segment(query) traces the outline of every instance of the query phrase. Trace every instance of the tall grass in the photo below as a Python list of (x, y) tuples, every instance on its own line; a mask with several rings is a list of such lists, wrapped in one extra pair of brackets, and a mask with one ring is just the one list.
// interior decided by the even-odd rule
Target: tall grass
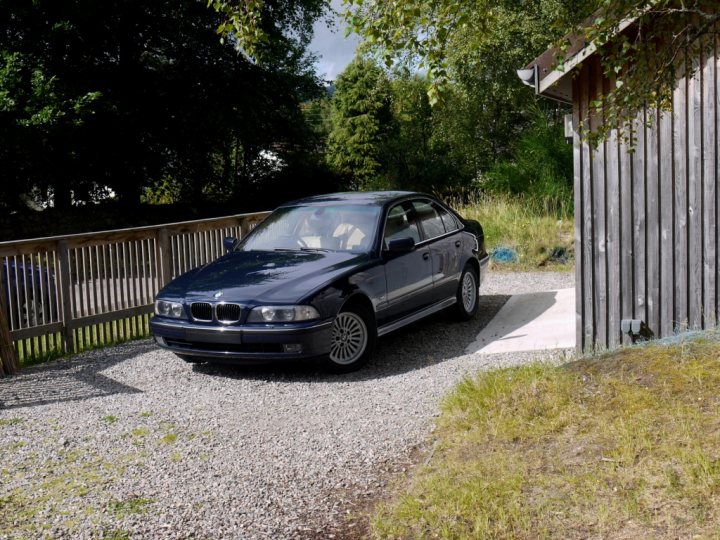
[(532, 204), (523, 196), (480, 194), (470, 198), (466, 203), (456, 202), (455, 206), (465, 218), (478, 220), (483, 226), (488, 252), (498, 247), (510, 247), (517, 251), (520, 260), (516, 264), (504, 266), (508, 269), (535, 269), (540, 268), (569, 269), (573, 266), (571, 259), (565, 266), (549, 265), (550, 254), (559, 249), (563, 249), (572, 260), (573, 239), (574, 239), (572, 213), (557, 214), (544, 211)]

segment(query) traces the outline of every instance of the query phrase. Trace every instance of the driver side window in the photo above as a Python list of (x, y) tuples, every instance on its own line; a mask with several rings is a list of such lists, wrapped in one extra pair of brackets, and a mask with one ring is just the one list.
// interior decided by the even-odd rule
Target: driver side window
[(412, 218), (409, 209), (400, 204), (394, 207), (390, 210), (385, 224), (384, 241), (384, 247), (387, 248), (389, 241), (397, 239), (411, 237), (416, 242), (420, 242), (420, 236), (418, 226)]

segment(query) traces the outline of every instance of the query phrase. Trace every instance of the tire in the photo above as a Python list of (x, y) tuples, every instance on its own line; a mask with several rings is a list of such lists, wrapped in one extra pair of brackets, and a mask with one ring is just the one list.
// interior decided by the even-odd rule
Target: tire
[(175, 353), (177, 357), (188, 363), (194, 364), (198, 364), (207, 362), (206, 358), (200, 356), (181, 354)]
[(457, 300), (455, 308), (455, 313), (460, 320), (466, 321), (471, 319), (476, 315), (479, 305), (479, 282), (477, 272), (468, 262), (463, 270), (458, 286), (457, 295)]
[(374, 318), (367, 308), (361, 305), (354, 304), (341, 309), (332, 325), (330, 352), (324, 360), (324, 367), (329, 371), (335, 373), (347, 373), (358, 370), (365, 365), (372, 354), (376, 343), (377, 335)]

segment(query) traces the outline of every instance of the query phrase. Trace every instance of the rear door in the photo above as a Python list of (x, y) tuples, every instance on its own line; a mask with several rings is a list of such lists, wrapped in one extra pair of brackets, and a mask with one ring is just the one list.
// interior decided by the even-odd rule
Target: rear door
[(463, 249), (463, 240), (460, 233), (460, 226), (456, 219), (449, 212), (433, 201), (424, 199), (412, 201), (413, 208), (425, 240), (424, 244), (429, 248), (432, 262), (433, 301), (439, 301), (451, 297), (456, 294), (463, 262), (461, 256)]

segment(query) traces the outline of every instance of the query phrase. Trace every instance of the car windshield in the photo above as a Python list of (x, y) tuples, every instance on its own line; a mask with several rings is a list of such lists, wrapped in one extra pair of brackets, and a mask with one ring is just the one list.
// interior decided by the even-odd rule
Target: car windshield
[(380, 207), (368, 205), (342, 205), (340, 206), (309, 206), (287, 207), (278, 209), (253, 230), (235, 249), (242, 251), (309, 250), (327, 250), (334, 251), (367, 252), (371, 249), (378, 224)]

